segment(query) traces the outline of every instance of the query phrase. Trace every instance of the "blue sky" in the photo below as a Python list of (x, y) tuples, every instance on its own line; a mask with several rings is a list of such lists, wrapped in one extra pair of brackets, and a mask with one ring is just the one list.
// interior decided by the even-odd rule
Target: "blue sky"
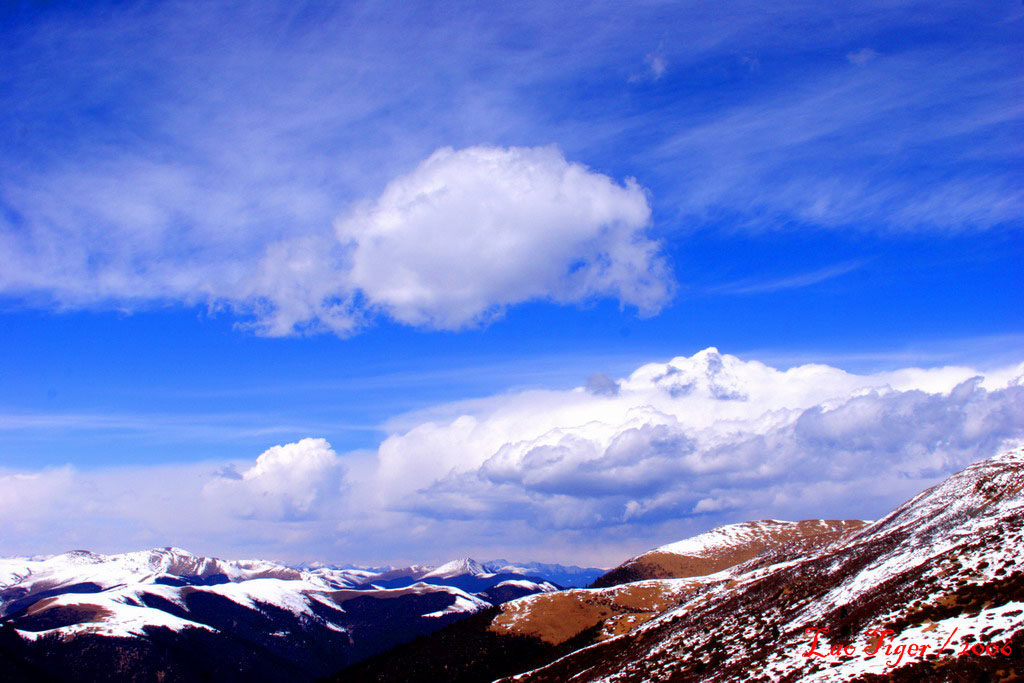
[[(353, 458), (341, 488), (381, 486), (389, 439), (406, 439), (425, 423), (492, 414), (469, 401), (573, 391), (595, 373), (623, 379), (639, 367), (712, 347), (782, 369), (813, 361), (865, 376), (911, 367), (966, 366), (989, 377), (1024, 359), (1022, 312), (1022, 5), (1007, 3), (888, 2), (848, 4), (735, 2), (549, 3), (11, 3), (0, 11), (0, 367), (0, 475), (108, 472), (126, 491), (154, 467), (244, 467), (271, 447), (324, 437), (339, 459)], [(364, 539), (318, 551), (323, 536), (297, 529), (294, 543), (273, 545), (273, 515), (230, 508), (223, 515), (252, 522), (250, 542), (233, 542), (229, 550), (388, 561), (416, 553), (409, 536), (367, 550)], [(620, 521), (596, 559), (722, 520), (690, 516), (685, 523)], [(134, 526), (139, 542), (218, 548), (221, 538), (106, 511), (104, 523)], [(102, 537), (103, 523), (45, 539), (26, 518), (22, 537), (0, 552), (34, 552)], [(304, 509), (281, 523), (346, 524), (346, 512)], [(387, 504), (376, 520), (404, 515), (439, 520), (438, 513)], [(944, 468), (983, 456), (987, 442), (955, 451)], [(551, 551), (524, 531), (515, 541), (538, 558)], [(501, 496), (465, 487), (483, 509)], [(541, 437), (508, 432), (509, 444)], [(1012, 419), (999, 438), (1018, 434)], [(480, 539), (495, 530), (480, 519)]]

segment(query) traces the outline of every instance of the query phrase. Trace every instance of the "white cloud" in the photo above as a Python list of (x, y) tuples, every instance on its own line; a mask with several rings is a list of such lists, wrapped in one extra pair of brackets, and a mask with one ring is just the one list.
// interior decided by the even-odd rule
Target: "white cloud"
[(659, 45), (658, 50), (647, 53), (643, 58), (645, 68), (642, 72), (633, 74), (628, 78), (628, 82), (633, 83), (658, 81), (664, 76), (668, 69), (668, 62), (665, 56), (664, 45)]
[(87, 470), (69, 466), (32, 471), (0, 471), (0, 514), (4, 519), (4, 536), (0, 553), (34, 554), (64, 551), (82, 547), (102, 551), (162, 545), (175, 538), (192, 538), (198, 546), (205, 540), (223, 538), (225, 519), (205, 504), (200, 490), (214, 468), (205, 462), (175, 465), (126, 466)]
[[(60, 12), (8, 27), (1, 43), (11, 76), (0, 95), (0, 128), (10, 130), (0, 200), (0, 293), (40, 306), (134, 309), (169, 303), (221, 306), (255, 318), (256, 329), (274, 335), (319, 328), (352, 335), (365, 321), (359, 289), (347, 276), (352, 265), (330, 229), (339, 209), (376, 196), (382, 187), (414, 186), (427, 170), (396, 178), (439, 148), (512, 140), (532, 146), (556, 139), (573, 159), (627, 168), (657, 190), (658, 212), (684, 228), (724, 225), (758, 228), (792, 225), (937, 230), (1019, 225), (1022, 192), (1016, 179), (1017, 74), (1005, 6), (929, 5), (929, 26), (960, 27), (951, 43), (921, 33), (918, 3), (906, 0), (846, 8), (783, 2), (769, 18), (748, 3), (596, 4), (580, 9), (535, 2), (427, 17), (412, 3), (398, 7), (355, 2), (296, 15), (291, 3), (268, 3), (251, 12), (211, 3), (160, 3), (132, 12)], [(575, 253), (564, 243), (541, 259), (542, 286), (515, 280), (509, 294), (499, 296), (456, 263), (465, 282), (452, 287), (414, 255), (399, 253), (408, 272), (392, 283), (367, 270), (386, 262), (378, 226), (356, 226), (347, 213), (343, 225), (370, 238), (358, 251), (359, 281), (373, 291), (372, 302), (404, 319), (445, 327), (464, 325), (527, 297), (569, 302), (608, 295), (650, 311), (662, 302), (667, 283), (639, 232), (612, 229)], [(645, 81), (663, 76), (667, 70), (695, 75), (694, 90), (682, 99), (616, 91), (628, 74), (642, 68)], [(909, 37), (903, 50), (858, 69), (833, 56), (837, 47), (856, 63), (874, 56), (869, 46), (898, 31)], [(428, 247), (419, 231), (430, 219), (383, 196), (362, 206), (397, 209), (406, 219), (411, 247)], [(755, 75), (775, 79), (750, 88), (719, 71), (739, 55), (752, 70), (760, 59), (775, 66)], [(636, 188), (582, 173), (580, 186), (639, 205)], [(514, 217), (515, 192), (499, 191), (500, 216)], [(463, 207), (438, 202), (438, 221)], [(528, 246), (537, 235), (515, 234), (515, 245)], [(453, 159), (471, 168), (466, 148)], [(469, 180), (457, 190), (470, 198)]]
[[(333, 236), (327, 223), (302, 232), (178, 230), (165, 214), (151, 210), (152, 198), (132, 192), (99, 174), (94, 178), (68, 177), (71, 197), (104, 197), (100, 211), (57, 201), (37, 187), (11, 185), (5, 194), (17, 202), (45, 207), (24, 231), (0, 231), (0, 259), (10, 266), (0, 272), (0, 291), (43, 298), (65, 307), (114, 306), (129, 309), (167, 300), (231, 309), (254, 318), (249, 326), (266, 335), (280, 336), (299, 331), (331, 331), (342, 336), (354, 334), (378, 311), (406, 324), (451, 329), (488, 321), (505, 307), (534, 299), (571, 304), (609, 296), (646, 314), (654, 313), (668, 300), (674, 283), (656, 244), (645, 236), (651, 214), (645, 191), (630, 179), (624, 184), (565, 159), (556, 147), (526, 148), (475, 147), (459, 150), (440, 148), (409, 173), (393, 179), (375, 201), (363, 201), (339, 219)], [(183, 205), (204, 202), (189, 183), (149, 164), (124, 164), (112, 176), (150, 177)]]
[(340, 459), (324, 438), (307, 438), (294, 443), (272, 447), (260, 455), (253, 466), (240, 474), (230, 468), (223, 470), (203, 488), (203, 494), (216, 506), (233, 516), (249, 519), (292, 520), (312, 519), (319, 516), (324, 506), (335, 504), (341, 493), (341, 482), (344, 471)]
[[(694, 117), (692, 123), (675, 127), (646, 158), (652, 168), (686, 158), (687, 167), (672, 166), (672, 175), (645, 181), (658, 188), (660, 200), (670, 198), (696, 227), (723, 212), (732, 217), (734, 227), (748, 230), (773, 229), (790, 221), (824, 227), (886, 231), (959, 231), (1020, 224), (1022, 195), (1020, 186), (997, 169), (1012, 154), (1011, 147), (995, 144), (1020, 117), (1019, 108), (1005, 96), (1013, 81), (1003, 53), (982, 51), (967, 61), (958, 61), (921, 47), (870, 64), (871, 68), (821, 69), (783, 90), (769, 90), (734, 107)], [(956, 159), (956, 171), (941, 173), (926, 164), (940, 158)], [(864, 51), (851, 53), (848, 58), (864, 67), (871, 55)], [(931, 114), (938, 100), (946, 103), (941, 118)], [(976, 137), (987, 142), (960, 147), (962, 141)], [(934, 68), (939, 59), (949, 68)]]
[(969, 368), (909, 369), (868, 376), (854, 375), (826, 365), (804, 365), (781, 371), (755, 361), (743, 361), (711, 349), (694, 356), (645, 365), (619, 381), (617, 394), (595, 394), (582, 388), (571, 391), (526, 391), (454, 406), (453, 416), (428, 419), (386, 439), (379, 449), (381, 488), (401, 497), (452, 472), (474, 472), (499, 451), (528, 444), (554, 446), (568, 433), (607, 444), (621, 431), (631, 426), (668, 422), (696, 431), (749, 434), (753, 430), (763, 431), (817, 405), (845, 399), (859, 391), (891, 387), (899, 391), (922, 388), (932, 392), (945, 391), (977, 373)]
[(828, 366), (808, 365), (781, 371), (710, 350), (690, 357), (644, 366), (619, 382), (618, 394), (597, 394), (581, 389), (570, 392), (532, 392), (499, 398), (447, 423), (428, 422), (388, 439), (380, 449), (379, 487), (388, 505), (441, 519), (522, 519), (538, 527), (597, 527), (618, 524), (651, 524), (702, 513), (723, 520), (763, 516), (837, 515), (875, 513), (973, 461), (995, 453), (1004, 442), (1024, 437), (1024, 367), (1001, 370), (984, 379), (968, 368), (909, 369), (860, 377)]
[(852, 272), (864, 265), (863, 261), (848, 261), (812, 271), (772, 280), (745, 280), (726, 283), (705, 289), (709, 293), (715, 293), (731, 295), (745, 295), (766, 293), (810, 287)]
[(47, 520), (58, 509), (65, 511), (62, 503), (74, 493), (74, 471), (69, 465), (61, 468), (53, 468), (34, 472), (0, 471), (0, 516), (4, 519), (7, 533), (13, 535), (26, 528), (32, 522), (42, 519)]
[(621, 186), (608, 177), (566, 160), (556, 148), (511, 148), (475, 147), (461, 150), (439, 149), (410, 173), (392, 181), (375, 202), (362, 205), (336, 223), (339, 241), (352, 245), (350, 284), (395, 319), (410, 324), (455, 329), (485, 319), (505, 306), (536, 299), (570, 303), (609, 295), (646, 313), (656, 312), (669, 296), (670, 280), (656, 244), (643, 235), (651, 216), (645, 192), (631, 179)]
[(0, 510), (6, 529), (0, 552), (53, 552), (83, 546), (105, 551), (172, 544), (214, 554), (350, 561), (437, 561), (468, 552), (496, 556), (504, 550), (526, 557), (606, 563), (720, 524), (754, 518), (869, 517), (879, 515), (941, 478), (1024, 437), (1024, 363), (983, 373), (967, 367), (913, 368), (861, 376), (824, 365), (804, 365), (782, 370), (711, 351), (642, 366), (615, 383), (619, 391), (523, 391), (455, 404), (387, 438), (375, 452), (336, 454), (326, 440), (310, 438), (269, 448), (253, 461), (106, 468), (99, 470), (0, 471)]

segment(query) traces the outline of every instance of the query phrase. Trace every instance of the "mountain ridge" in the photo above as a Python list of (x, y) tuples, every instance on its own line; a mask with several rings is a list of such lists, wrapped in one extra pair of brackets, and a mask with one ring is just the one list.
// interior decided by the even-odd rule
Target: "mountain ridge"
[[(516, 681), (594, 680), (614, 676), (616, 680), (638, 681), (661, 677), (713, 681), (766, 680), (867, 680), (872, 676), (884, 676), (891, 680), (972, 680), (978, 676), (1008, 680), (1024, 670), (1021, 652), (1024, 645), (1024, 577), (1019, 556), (1024, 518), (1024, 449), (1014, 449), (971, 466), (909, 500), (878, 521), (859, 530), (836, 546), (825, 548), (802, 559), (760, 566), (755, 562), (729, 580), (711, 584), (637, 630), (578, 651), (548, 665), (516, 676)], [(996, 654), (957, 656), (961, 649), (978, 642), (1007, 648)], [(865, 654), (886, 628), (890, 632), (883, 657)], [(903, 658), (910, 644), (930, 647), (932, 654)], [(832, 645), (849, 647), (851, 653), (828, 657)], [(810, 633), (819, 634), (816, 647)]]
[[(907, 501), (877, 521), (851, 520), (850, 528), (826, 531), (817, 542), (812, 534), (798, 543), (781, 543), (729, 568), (700, 576), (646, 579), (601, 587), (530, 596), (502, 604), (492, 610), (343, 671), (333, 681), (370, 681), (429, 680), (438, 674), (454, 681), (495, 680), (524, 682), (599, 681), (822, 681), (1017, 680), (1024, 672), (1024, 574), (1019, 551), (1024, 542), (1024, 449), (1016, 448), (970, 466)], [(525, 667), (506, 654), (514, 648), (530, 653), (532, 662)], [(457, 627), (465, 647), (443, 640)], [(928, 654), (907, 655), (911, 645), (929, 648)], [(669, 549), (693, 549), (700, 536)], [(866, 655), (882, 641), (881, 656)], [(570, 613), (577, 622), (571, 629), (565, 626)], [(984, 656), (966, 649), (981, 644)], [(451, 657), (435, 645), (445, 641)]]
[[(0, 559), (0, 627), (6, 635), (0, 661), (21, 662), (10, 671), (26, 667), (65, 680), (73, 670), (75, 680), (104, 680), (109, 661), (138, 661), (140, 669), (122, 672), (125, 678), (148, 677), (147, 670), (159, 671), (171, 681), (213, 677), (219, 680), (280, 680), (290, 675), (310, 680), (505, 601), (540, 591), (554, 591), (559, 587), (541, 578), (512, 573), (495, 574), (482, 571), (480, 563), (460, 561), (445, 564), (444, 576), (428, 577), (429, 567), (384, 572), (404, 585), (384, 586), (374, 584), (375, 575), (365, 570), (322, 567), (301, 569), (262, 560), (227, 560), (197, 556), (181, 548), (166, 547), (109, 555), (86, 551), (72, 551), (48, 557)], [(454, 584), (472, 583), (471, 592)]]
[[(1007, 680), (1024, 671), (1024, 573), (1018, 548), (1024, 547), (1024, 448), (1016, 448), (970, 466), (906, 501), (879, 520), (759, 520), (721, 527), (641, 553), (601, 576), (593, 587), (562, 590), (542, 578), (514, 572), (515, 565), (462, 558), (434, 567), (418, 565), (381, 572), (321, 566), (298, 568), (260, 560), (232, 561), (201, 557), (172, 546), (107, 556), (83, 550), (50, 557), (0, 559), (0, 663), (14, 680), (66, 679), (72, 670), (77, 680), (105, 680), (112, 667), (123, 680), (149, 680), (157, 671), (165, 681), (222, 680), (270, 681), (312, 679), (330, 674), (338, 681), (440, 680), (597, 681), (699, 680), (704, 681), (851, 680)], [(899, 662), (864, 654), (875, 642), (899, 655)], [(907, 656), (909, 644), (929, 651)]]

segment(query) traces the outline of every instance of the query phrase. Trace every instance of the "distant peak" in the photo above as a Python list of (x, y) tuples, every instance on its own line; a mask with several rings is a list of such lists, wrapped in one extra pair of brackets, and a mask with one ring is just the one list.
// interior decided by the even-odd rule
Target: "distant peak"
[(482, 564), (471, 558), (460, 558), (446, 563), (436, 568), (427, 574), (424, 578), (428, 577), (437, 578), (444, 578), (465, 575), (478, 575), (487, 573), (486, 569)]
[(102, 555), (88, 550), (80, 549), (76, 549), (61, 554), (58, 557), (77, 562), (87, 562), (92, 563), (101, 562), (107, 559)]

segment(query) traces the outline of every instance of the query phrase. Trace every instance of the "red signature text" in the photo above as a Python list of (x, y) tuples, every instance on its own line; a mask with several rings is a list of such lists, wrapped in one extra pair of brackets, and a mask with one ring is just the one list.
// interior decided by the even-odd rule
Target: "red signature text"
[[(866, 657), (884, 656), (886, 666), (899, 666), (905, 657), (914, 658), (924, 658), (929, 652), (936, 655), (945, 652), (959, 628), (954, 628), (941, 647), (920, 643), (897, 642), (899, 634), (892, 629), (869, 629), (864, 632), (871, 639), (868, 645), (859, 650), (853, 643), (831, 642), (826, 646), (820, 642), (820, 636), (828, 634), (829, 628), (811, 627), (804, 630), (811, 638), (808, 650), (800, 654), (806, 658), (850, 657), (859, 654)], [(1009, 642), (994, 642), (986, 643), (964, 641), (958, 656), (970, 655), (985, 656), (1008, 656), (1013, 652)]]

